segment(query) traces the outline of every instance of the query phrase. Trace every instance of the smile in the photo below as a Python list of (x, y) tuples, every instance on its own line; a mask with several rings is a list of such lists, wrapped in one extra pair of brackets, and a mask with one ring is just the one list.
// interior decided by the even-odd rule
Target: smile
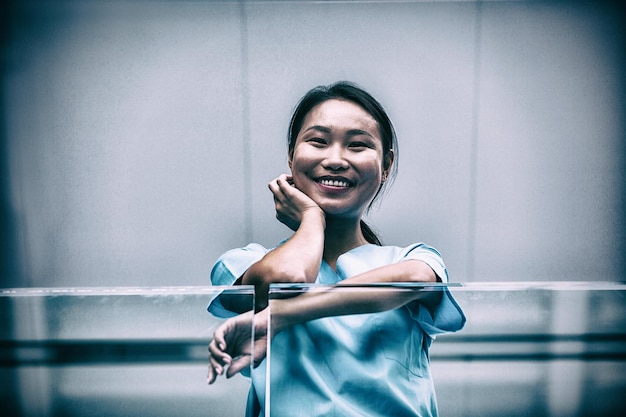
[(325, 186), (341, 188), (348, 188), (352, 186), (352, 184), (346, 180), (340, 179), (322, 179), (318, 180), (319, 183)]

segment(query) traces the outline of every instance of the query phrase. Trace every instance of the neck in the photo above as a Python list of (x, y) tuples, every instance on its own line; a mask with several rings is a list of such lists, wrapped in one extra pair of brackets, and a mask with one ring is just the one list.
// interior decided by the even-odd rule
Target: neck
[(335, 268), (337, 259), (340, 255), (350, 250), (368, 243), (362, 233), (360, 225), (360, 219), (353, 220), (341, 219), (334, 219), (328, 216), (326, 220), (325, 239), (323, 258), (331, 267)]

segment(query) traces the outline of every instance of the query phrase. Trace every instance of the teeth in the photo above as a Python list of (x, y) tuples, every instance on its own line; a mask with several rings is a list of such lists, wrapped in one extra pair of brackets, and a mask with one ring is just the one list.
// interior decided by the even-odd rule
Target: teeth
[(349, 183), (345, 181), (337, 180), (332, 180), (324, 179), (320, 181), (320, 183), (326, 186), (339, 187), (349, 187)]

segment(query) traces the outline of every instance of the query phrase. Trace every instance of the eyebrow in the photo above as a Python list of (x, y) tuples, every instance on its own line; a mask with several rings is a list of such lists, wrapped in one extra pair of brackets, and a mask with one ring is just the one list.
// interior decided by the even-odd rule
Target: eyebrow
[[(348, 136), (351, 136), (366, 135), (371, 137), (374, 138), (374, 136), (368, 132), (364, 130), (360, 129), (351, 129), (346, 132)], [(315, 130), (324, 133), (331, 133), (332, 131), (331, 129), (325, 126), (318, 125), (314, 125), (309, 127), (304, 131), (306, 132), (310, 130)]]

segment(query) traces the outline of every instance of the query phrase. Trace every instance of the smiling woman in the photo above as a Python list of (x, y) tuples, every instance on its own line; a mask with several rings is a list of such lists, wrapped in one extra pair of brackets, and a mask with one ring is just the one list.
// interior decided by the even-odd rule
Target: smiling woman
[[(273, 351), (286, 353), (272, 363), (272, 416), (323, 416), (330, 415), (387, 416), (391, 415), (434, 416), (437, 410), (428, 357), (429, 346), (436, 334), (460, 330), (466, 321), (463, 313), (444, 286), (441, 291), (371, 292), (312, 291), (290, 298), (268, 300), (268, 289), (272, 283), (331, 284), (337, 289), (358, 285), (406, 283), (422, 286), (426, 283), (447, 282), (447, 272), (439, 252), (421, 242), (406, 247), (384, 246), (361, 218), (395, 173), (397, 148), (394, 129), (382, 106), (366, 91), (351, 83), (341, 82), (309, 91), (299, 103), (291, 119), (288, 147), (289, 174), (282, 174), (268, 184), (275, 202), (276, 218), (295, 232), (288, 240), (271, 249), (254, 244), (227, 252), (215, 264), (211, 276), (214, 285), (255, 285), (255, 311), (247, 311), (232, 297), (220, 296), (208, 306), (211, 313), (232, 318), (218, 328), (209, 346), (210, 358), (208, 382), (213, 384), (219, 375), (233, 376), (253, 363), (264, 368), (267, 344), (271, 343)], [(263, 415), (266, 405), (264, 372), (254, 379), (251, 393), (256, 405), (248, 410), (250, 416)], [(370, 386), (380, 379), (381, 372), (388, 377), (375, 389), (345, 391), (345, 387)], [(317, 340), (334, 340), (331, 351), (311, 354), (319, 350)], [(372, 314), (372, 320), (364, 320), (362, 314)], [(347, 373), (342, 365), (351, 364)], [(254, 328), (254, 341), (250, 330), (251, 324)]]

